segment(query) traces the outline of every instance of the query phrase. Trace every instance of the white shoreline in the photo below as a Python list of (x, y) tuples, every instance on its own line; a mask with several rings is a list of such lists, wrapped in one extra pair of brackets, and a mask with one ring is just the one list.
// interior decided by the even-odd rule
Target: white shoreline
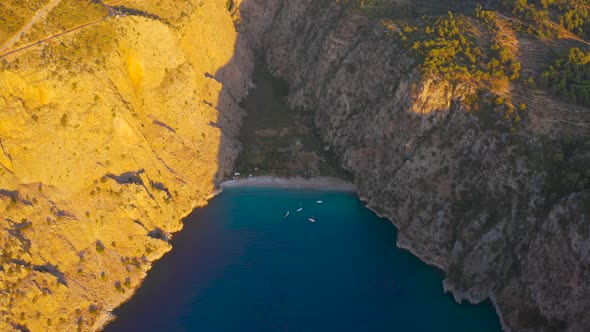
[(343, 191), (356, 192), (357, 188), (353, 183), (332, 177), (317, 177), (308, 179), (299, 177), (289, 178), (281, 178), (269, 176), (257, 176), (259, 177), (246, 178), (238, 180), (233, 180), (225, 181), (220, 184), (220, 189), (240, 187), (267, 187), (280, 188), (303, 189), (325, 190), (334, 191)]

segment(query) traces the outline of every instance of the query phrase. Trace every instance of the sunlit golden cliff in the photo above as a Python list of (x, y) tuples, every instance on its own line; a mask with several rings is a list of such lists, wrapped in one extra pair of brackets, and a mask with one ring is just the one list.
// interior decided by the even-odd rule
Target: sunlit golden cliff
[[(234, 140), (242, 116), (236, 103), (246, 91), (246, 78), (249, 71), (249, 55), (241, 45), (236, 46), (236, 33), (224, 0), (193, 1), (159, 1), (157, 5), (136, 1), (110, 1), (131, 10), (124, 12), (114, 8), (64, 0), (41, 17), (48, 29), (42, 30), (37, 21), (4, 52), (0, 74), (0, 290), (0, 330), (63, 331), (96, 329), (106, 322), (110, 310), (129, 297), (145, 275), (152, 262), (169, 250), (168, 236), (182, 227), (180, 220), (194, 208), (205, 204), (221, 175), (227, 171), (237, 151), (237, 144)], [(76, 29), (88, 22), (76, 22), (60, 28), (55, 22), (73, 20), (66, 14), (81, 5), (93, 6), (94, 16), (88, 18), (89, 25)], [(26, 46), (45, 38), (49, 39), (31, 47)], [(34, 18), (32, 13), (23, 22)]]

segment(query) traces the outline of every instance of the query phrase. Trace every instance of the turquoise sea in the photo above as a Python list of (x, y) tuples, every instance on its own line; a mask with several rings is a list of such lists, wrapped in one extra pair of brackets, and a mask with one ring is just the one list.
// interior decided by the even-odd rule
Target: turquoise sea
[[(396, 228), (388, 221), (378, 217), (364, 206), (354, 194), (340, 192), (262, 188), (232, 188), (213, 199), (208, 207), (197, 210), (185, 220), (185, 228), (172, 240), (173, 250), (156, 263), (142, 286), (131, 300), (116, 310), (117, 320), (107, 326), (106, 331), (381, 331), (501, 331), (499, 320), (490, 303), (475, 305), (455, 303), (451, 295), (443, 293), (441, 272), (423, 263), (411, 254), (396, 247)], [(313, 214), (317, 222), (312, 224), (306, 219)], [(296, 213), (300, 203), (304, 210)], [(288, 210), (291, 216), (283, 218)]]

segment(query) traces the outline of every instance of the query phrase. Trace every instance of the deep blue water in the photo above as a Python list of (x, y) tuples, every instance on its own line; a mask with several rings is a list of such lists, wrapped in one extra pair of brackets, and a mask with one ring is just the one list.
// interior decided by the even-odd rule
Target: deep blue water
[[(396, 231), (393, 225), (364, 207), (354, 194), (337, 192), (259, 188), (238, 188), (227, 190), (211, 201), (208, 207), (198, 210), (185, 220), (185, 229), (174, 236), (172, 252), (156, 263), (134, 298), (114, 312), (119, 318), (107, 327), (106, 331), (373, 331), (501, 331), (499, 320), (490, 304), (472, 305), (455, 303), (452, 296), (442, 293), (442, 273), (395, 246)], [(318, 221), (313, 225), (306, 220), (313, 213)], [(300, 213), (295, 212), (301, 202), (305, 209)], [(282, 218), (287, 210), (292, 211), (289, 219)], [(321, 206), (314, 202), (319, 199), (325, 201)]]

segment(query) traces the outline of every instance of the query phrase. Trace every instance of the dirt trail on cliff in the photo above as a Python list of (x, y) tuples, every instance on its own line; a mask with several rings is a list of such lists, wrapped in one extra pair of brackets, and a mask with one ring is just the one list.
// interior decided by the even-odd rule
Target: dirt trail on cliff
[(22, 47), (15, 49), (3, 54), (0, 54), (0, 59), (4, 58), (29, 49), (36, 46), (40, 45), (46, 42), (63, 36), (79, 30), (89, 26), (91, 26), (101, 22), (109, 18), (107, 15), (106, 17), (74, 27), (65, 31), (45, 38), (32, 43)]
[(59, 4), (62, 0), (53, 0), (38, 11), (35, 16), (12, 37), (6, 43), (0, 47), (0, 54), (10, 48), (13, 44), (17, 42), (22, 35), (23, 35), (48, 12)]

